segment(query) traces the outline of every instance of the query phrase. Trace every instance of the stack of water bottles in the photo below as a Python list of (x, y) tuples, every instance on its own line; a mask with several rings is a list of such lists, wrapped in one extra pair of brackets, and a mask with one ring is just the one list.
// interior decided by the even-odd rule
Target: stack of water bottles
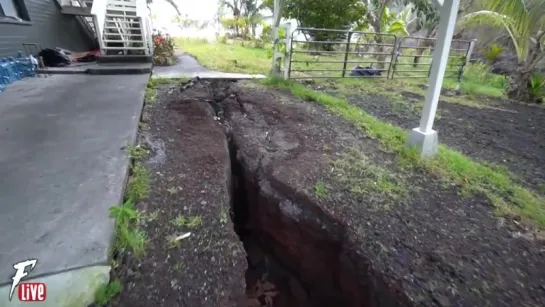
[(38, 62), (36, 58), (31, 55), (26, 57), (20, 50), (15, 57), (0, 58), (0, 93), (11, 83), (26, 77), (34, 77), (38, 66)]

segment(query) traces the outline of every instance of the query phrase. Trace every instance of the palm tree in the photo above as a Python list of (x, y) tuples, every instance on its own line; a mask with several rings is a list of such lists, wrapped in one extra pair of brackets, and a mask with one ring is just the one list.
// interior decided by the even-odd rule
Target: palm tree
[[(181, 15), (180, 11), (178, 6), (174, 0), (164, 0), (173, 7), (176, 11), (178, 15)], [(147, 3), (148, 5), (152, 3), (154, 1), (152, 0), (147, 0)]]
[(541, 0), (482, 0), (482, 10), (467, 14), (460, 19), (461, 24), (486, 24), (502, 28), (508, 33), (517, 56), (518, 62), (518, 67), (516, 72), (509, 76), (509, 82), (508, 97), (515, 98), (525, 101), (535, 101), (536, 97), (533, 97), (528, 85), (530, 84), (533, 72), (537, 65), (545, 56), (545, 50), (543, 45), (545, 42), (545, 1)]

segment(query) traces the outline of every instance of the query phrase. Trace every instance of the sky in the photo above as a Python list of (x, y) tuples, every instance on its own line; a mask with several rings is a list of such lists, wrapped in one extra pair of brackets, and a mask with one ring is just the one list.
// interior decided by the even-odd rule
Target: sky
[[(181, 14), (183, 15), (187, 14), (190, 19), (201, 20), (212, 20), (217, 10), (218, 4), (218, 0), (174, 0), (178, 5)], [(177, 13), (173, 9), (166, 1), (162, 0), (154, 0), (151, 6), (153, 12), (157, 14), (157, 17), (161, 16), (162, 17), (173, 16)]]

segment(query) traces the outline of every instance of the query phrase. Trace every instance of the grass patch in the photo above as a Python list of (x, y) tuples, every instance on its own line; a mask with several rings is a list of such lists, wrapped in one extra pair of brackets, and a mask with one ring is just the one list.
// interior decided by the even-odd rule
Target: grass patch
[(96, 290), (95, 295), (95, 304), (99, 306), (105, 306), (117, 295), (121, 292), (122, 288), (121, 282), (119, 280), (115, 280), (107, 284), (103, 285)]
[(188, 82), (190, 78), (181, 77), (179, 78), (150, 78), (146, 87), (145, 92), (145, 99), (146, 103), (152, 104), (155, 103), (156, 99), (157, 89), (159, 86), (176, 84)]
[(325, 198), (327, 195), (327, 189), (324, 183), (323, 182), (319, 182), (315, 184), (314, 194), (319, 198)]
[(379, 120), (341, 99), (333, 97), (314, 91), (299, 84), (271, 78), (263, 81), (265, 85), (277, 88), (289, 89), (297, 98), (316, 102), (325, 106), (329, 111), (342, 117), (353, 124), (371, 137), (378, 139), (384, 148), (397, 154), (401, 164), (416, 168), (424, 168), (446, 182), (459, 185), (467, 195), (485, 194), (497, 208), (499, 214), (511, 214), (519, 216), (523, 219), (534, 223), (541, 228), (545, 228), (545, 202), (543, 198), (519, 185), (514, 179), (514, 175), (502, 168), (494, 167), (473, 160), (458, 152), (441, 145), (438, 153), (433, 159), (422, 159), (414, 149), (406, 147), (405, 144), (408, 132), (398, 127)]
[(259, 74), (266, 74), (270, 70), (272, 61), (268, 57), (266, 49), (248, 47), (235, 44), (234, 45), (207, 43), (206, 41), (194, 39), (176, 38), (176, 45), (183, 51), (192, 55), (197, 58), (200, 63), (204, 66), (211, 69), (224, 72)]
[(371, 161), (364, 153), (356, 149), (351, 149), (342, 155), (340, 158), (333, 162), (332, 174), (335, 179), (349, 190), (353, 194), (371, 203), (380, 203), (384, 204), (386, 209), (393, 202), (397, 203), (406, 202), (409, 198), (409, 190), (399, 172), (391, 171), (392, 167), (386, 168), (378, 166)]

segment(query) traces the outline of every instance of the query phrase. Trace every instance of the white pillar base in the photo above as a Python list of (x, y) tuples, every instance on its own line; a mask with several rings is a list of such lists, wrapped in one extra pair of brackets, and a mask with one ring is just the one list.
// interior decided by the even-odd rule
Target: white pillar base
[(422, 157), (430, 157), (438, 153), (438, 135), (435, 130), (431, 130), (431, 132), (427, 133), (422, 132), (419, 128), (415, 128), (411, 130), (407, 141), (408, 145), (412, 146), (417, 148), (421, 154)]

